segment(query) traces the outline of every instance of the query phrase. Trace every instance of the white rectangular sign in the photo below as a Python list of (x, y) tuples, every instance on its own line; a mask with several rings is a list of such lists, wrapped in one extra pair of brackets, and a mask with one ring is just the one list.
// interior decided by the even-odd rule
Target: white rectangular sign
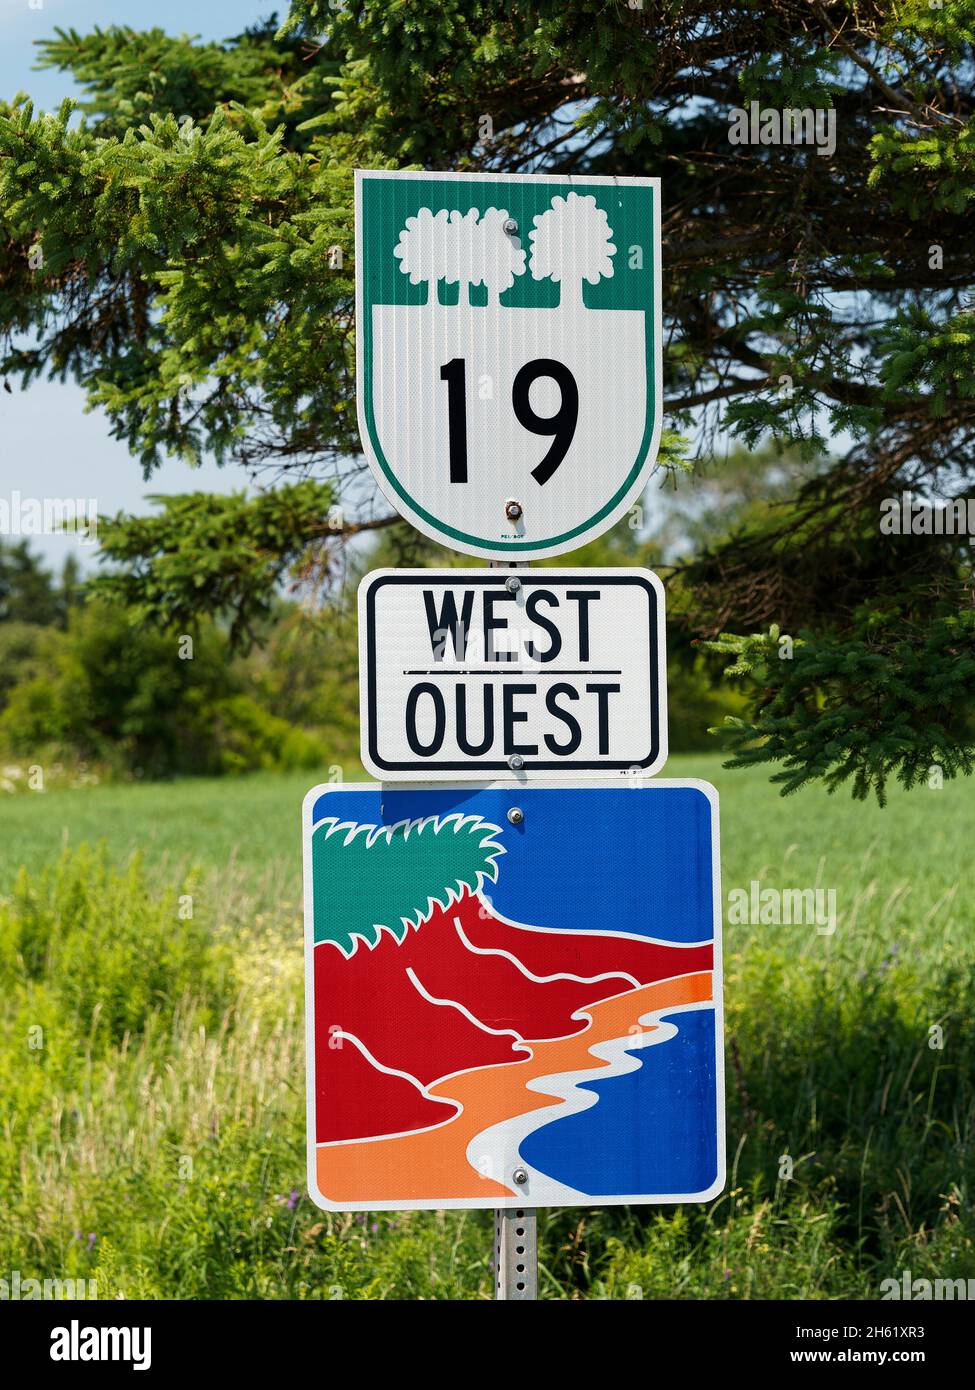
[(663, 589), (657, 576), (643, 569), (619, 568), (610, 570), (388, 570), (369, 573), (359, 588), (362, 762), (375, 777), (391, 782), (456, 778), (482, 780), (501, 775), (575, 777), (584, 772), (620, 777), (657, 772), (667, 757), (664, 613)]

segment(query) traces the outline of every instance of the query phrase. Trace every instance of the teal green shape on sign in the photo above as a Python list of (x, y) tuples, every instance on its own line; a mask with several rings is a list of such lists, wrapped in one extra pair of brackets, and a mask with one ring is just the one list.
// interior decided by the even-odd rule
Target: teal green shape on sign
[[(581, 178), (560, 183), (438, 179), (434, 173), (425, 179), (366, 179), (362, 186), (362, 218), (368, 233), (363, 239), (363, 279), (367, 304), (426, 304), (427, 285), (410, 283), (393, 251), (408, 219), (417, 215), (421, 208), (442, 209), (461, 215), (473, 209), (503, 208), (517, 224), (525, 251), (530, 253), (530, 236), (536, 217), (547, 213), (555, 197), (571, 194), (592, 199), (606, 213), (616, 248), (613, 275), (583, 289), (588, 308), (648, 310), (653, 301), (653, 188), (587, 183)], [(505, 307), (551, 308), (559, 304), (560, 290), (551, 280), (523, 272), (500, 298)], [(456, 303), (457, 287), (441, 282), (439, 296), (441, 303)]]
[(505, 849), (494, 837), (501, 829), (478, 816), (457, 814), (404, 821), (388, 827), (326, 819), (312, 833), (312, 862), (315, 945), (331, 940), (349, 957), (362, 941), (372, 948), (386, 930), (401, 944), (410, 928), (419, 928), (437, 906), (445, 910), (465, 892), (477, 893), (486, 881), (497, 881), (496, 859)]

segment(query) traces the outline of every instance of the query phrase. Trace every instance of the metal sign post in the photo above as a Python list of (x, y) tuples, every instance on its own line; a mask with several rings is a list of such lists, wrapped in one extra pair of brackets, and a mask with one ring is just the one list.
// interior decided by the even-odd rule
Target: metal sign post
[(538, 1296), (537, 1263), (537, 1212), (533, 1209), (498, 1209), (495, 1214), (495, 1253), (496, 1299), (501, 1300), (535, 1300)]
[[(513, 1210), (504, 1208), (495, 1209), (494, 1263), (496, 1300), (536, 1301), (538, 1294), (537, 1261), (537, 1210), (527, 1207)], [(530, 568), (530, 562), (523, 563), (489, 560), (488, 569), (512, 570)], [(514, 1176), (520, 1176), (521, 1169)]]

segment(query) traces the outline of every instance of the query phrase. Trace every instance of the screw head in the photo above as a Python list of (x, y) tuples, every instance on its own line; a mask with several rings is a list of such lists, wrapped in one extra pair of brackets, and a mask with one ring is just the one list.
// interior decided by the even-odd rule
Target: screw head
[(512, 218), (507, 218), (503, 224), (503, 232), (511, 237), (517, 235), (519, 229), (517, 221)]
[(524, 812), (518, 807), (511, 807), (507, 813), (507, 819), (511, 824), (516, 825), (523, 823), (524, 819)]
[(511, 754), (508, 759), (508, 764), (511, 769), (516, 770), (523, 768), (524, 764), (524, 758), (519, 754)]
[(521, 580), (513, 575), (506, 580), (505, 587), (508, 592), (515, 593), (521, 589)]
[(510, 520), (517, 521), (523, 516), (523, 509), (521, 503), (513, 499), (509, 499), (505, 505), (505, 514)]
[(513, 1171), (512, 1176), (514, 1183), (520, 1186), (527, 1184), (529, 1177), (528, 1172), (523, 1168), (518, 1168)]

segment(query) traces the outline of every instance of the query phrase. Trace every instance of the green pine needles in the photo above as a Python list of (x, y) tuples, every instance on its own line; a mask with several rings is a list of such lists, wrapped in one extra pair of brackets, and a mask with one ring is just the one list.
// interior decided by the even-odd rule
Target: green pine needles
[(761, 690), (752, 719), (729, 717), (717, 730), (736, 752), (725, 765), (732, 768), (779, 761), (784, 766), (770, 778), (786, 795), (819, 778), (832, 791), (852, 779), (853, 797), (862, 801), (873, 791), (883, 806), (888, 782), (894, 775), (907, 789), (920, 785), (940, 787), (944, 781), (975, 769), (975, 730), (967, 714), (975, 702), (975, 610), (933, 620), (911, 639), (898, 640), (880, 626), (865, 640), (818, 639), (806, 631), (793, 641), (774, 626), (766, 633), (745, 638), (725, 634), (705, 647), (736, 658), (725, 674), (750, 678)]

